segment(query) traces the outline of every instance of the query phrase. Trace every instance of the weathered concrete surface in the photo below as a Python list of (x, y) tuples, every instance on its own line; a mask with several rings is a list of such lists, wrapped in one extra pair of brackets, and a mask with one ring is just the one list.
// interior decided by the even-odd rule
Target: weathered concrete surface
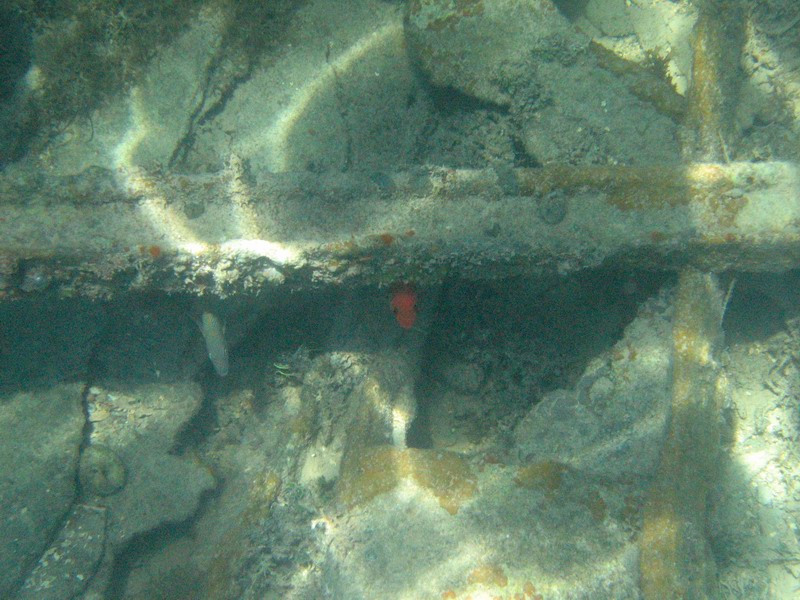
[(545, 395), (516, 426), (514, 434), (519, 456), (568, 466), (606, 481), (628, 481), (655, 476), (659, 463), (661, 449), (669, 427), (670, 407), (671, 331), (673, 314), (671, 293), (663, 292), (641, 305), (637, 317), (625, 330), (624, 336), (612, 347), (594, 359), (587, 367), (573, 388), (552, 390)]
[[(405, 33), (409, 53), (434, 85), (455, 90), (482, 101), (504, 106), (514, 118), (516, 135), (528, 156), (535, 157), (538, 164), (678, 164), (680, 155), (677, 125), (681, 116), (673, 110), (663, 110), (685, 102), (661, 77), (634, 82), (643, 70), (617, 57), (618, 69), (608, 69), (610, 49), (603, 52), (561, 12), (551, 0), (489, 0), (458, 2), (443, 0), (415, 0), (408, 3)], [(629, 41), (633, 32), (626, 32)]]
[(66, 598), (78, 598), (85, 588), (99, 565), (104, 554), (106, 541), (105, 530), (108, 510), (104, 507), (76, 504), (53, 542), (37, 563), (16, 595), (17, 600), (62, 600)]
[(19, 583), (21, 578), (45, 549), (70, 508), (76, 493), (75, 477), (84, 422), (81, 401), (81, 384), (70, 384), (54, 387), (46, 391), (24, 392), (0, 399), (0, 429), (3, 433), (0, 443), (0, 510), (2, 514), (0, 536), (0, 597), (7, 598)]
[[(196, 461), (172, 453), (179, 433), (196, 413), (203, 398), (197, 384), (156, 385), (116, 386), (110, 389), (91, 387), (87, 392), (86, 411), (93, 428), (87, 444), (82, 450), (78, 471), (81, 495), (78, 503), (73, 506), (63, 527), (27, 578), (20, 592), (20, 598), (71, 598), (81, 592), (83, 598), (105, 598), (112, 578), (115, 560), (132, 539), (159, 527), (184, 521), (196, 512), (202, 495), (212, 489), (216, 483), (208, 468)], [(74, 488), (75, 471), (69, 473)]]
[(124, 291), (155, 289), (203, 294), (258, 293), (275, 284), (307, 289), (325, 283), (385, 284), (402, 279), (431, 284), (455, 272), (466, 278), (483, 279), (547, 271), (563, 273), (608, 263), (647, 268), (673, 268), (688, 264), (707, 269), (781, 270), (797, 266), (800, 256), (800, 175), (797, 164), (787, 162), (696, 164), (677, 167), (546, 167), (538, 169), (457, 170), (440, 168), (400, 173), (280, 173), (254, 178), (235, 160), (220, 175), (192, 176), (90, 170), (77, 177), (53, 179), (8, 173), (0, 180), (0, 294), (11, 296), (38, 291), (41, 281), (67, 295), (111, 296)]
[(485, 101), (509, 105), (511, 101), (508, 90), (517, 87), (522, 79), (529, 76), (533, 61), (572, 61), (588, 40), (574, 29), (551, 0), (526, 0), (522, 1), (494, 0), (458, 3), (436, 0), (415, 0), (408, 3), (406, 26), (406, 39), (420, 66), (436, 85), (448, 86)]

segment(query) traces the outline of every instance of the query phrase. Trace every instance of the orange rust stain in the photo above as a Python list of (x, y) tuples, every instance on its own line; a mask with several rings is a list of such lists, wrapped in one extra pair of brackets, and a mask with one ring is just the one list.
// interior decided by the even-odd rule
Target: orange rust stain
[(536, 589), (532, 582), (530, 581), (526, 581), (523, 586), (523, 591), (526, 596), (528, 596), (533, 597), (536, 593)]
[(709, 245), (721, 245), (731, 242), (728, 238), (729, 234), (722, 235), (718, 234), (712, 235), (705, 235), (701, 237), (702, 241)]
[(508, 584), (508, 580), (502, 568), (496, 564), (486, 564), (475, 567), (468, 577), (468, 584), (478, 584), (504, 587)]
[(748, 199), (743, 196), (736, 198), (725, 198), (718, 196), (714, 196), (709, 199), (709, 204), (718, 225), (724, 227), (733, 227), (740, 212), (748, 203)]
[(500, 458), (493, 454), (486, 454), (484, 457), (483, 462), (486, 464), (490, 464), (494, 465), (502, 463), (501, 462)]
[(553, 492), (559, 489), (562, 483), (562, 476), (567, 471), (567, 467), (560, 463), (550, 460), (546, 460), (520, 467), (514, 480), (518, 486), (528, 489), (543, 488), (548, 492)]
[(621, 514), (621, 520), (628, 528), (633, 529), (635, 528), (638, 521), (641, 509), (639, 500), (633, 496), (629, 495), (624, 498), (624, 505)]
[(605, 520), (607, 513), (607, 507), (603, 498), (595, 492), (594, 494), (585, 499), (584, 504), (589, 510), (592, 517), (595, 522), (601, 522)]
[(148, 248), (148, 252), (152, 258), (156, 259), (160, 257), (162, 253), (162, 251), (160, 247), (156, 245), (152, 245)]
[[(427, 29), (433, 32), (439, 32), (448, 29), (454, 29), (460, 20), (466, 17), (479, 16), (483, 14), (484, 9), (482, 0), (455, 0), (455, 5), (450, 13), (438, 18), (431, 20), (427, 25)], [(411, 15), (415, 16), (421, 13), (422, 9), (421, 3), (417, 1), (411, 3), (410, 11)]]
[(346, 240), (348, 241), (332, 242), (326, 246), (326, 250), (332, 254), (333, 254), (345, 257), (355, 254), (358, 250), (357, 244), (352, 240)]
[[(727, 196), (734, 184), (724, 170), (713, 166), (691, 169), (668, 167), (631, 167), (609, 166), (587, 167), (577, 169), (555, 166), (533, 172), (520, 174), (521, 188), (534, 189), (544, 194), (556, 189), (564, 190), (587, 189), (602, 192), (608, 205), (623, 211), (663, 209), (674, 208), (700, 202), (708, 203), (714, 200), (723, 204), (720, 209), (738, 211), (747, 199), (732, 199)], [(734, 204), (729, 208), (728, 203)]]
[(462, 503), (474, 496), (478, 490), (477, 481), (466, 462), (459, 456), (452, 452), (415, 449), (398, 450), (390, 447), (364, 448), (344, 461), (338, 487), (339, 499), (349, 507), (366, 503), (376, 496), (391, 490), (405, 477), (410, 477), (418, 485), (434, 495), (442, 508), (452, 515), (457, 513)]
[(442, 594), (442, 600), (456, 600), (457, 597), (455, 592), (451, 590), (448, 590)]
[(388, 246), (392, 245), (395, 241), (395, 237), (388, 233), (383, 233), (377, 236), (380, 241), (383, 245)]

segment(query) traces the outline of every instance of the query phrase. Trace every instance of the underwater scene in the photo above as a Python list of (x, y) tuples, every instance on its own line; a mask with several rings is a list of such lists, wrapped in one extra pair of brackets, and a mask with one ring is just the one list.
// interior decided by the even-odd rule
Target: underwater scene
[(4, 0), (0, 5), (0, 600), (776, 600), (800, 598), (800, 2), (789, 0)]

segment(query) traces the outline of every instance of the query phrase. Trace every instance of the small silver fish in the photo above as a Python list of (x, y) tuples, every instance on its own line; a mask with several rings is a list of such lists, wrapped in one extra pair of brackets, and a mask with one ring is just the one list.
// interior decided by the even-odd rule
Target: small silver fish
[(202, 315), (199, 325), (202, 334), (205, 340), (207, 352), (210, 360), (217, 374), (222, 377), (226, 376), (229, 371), (229, 363), (227, 345), (226, 345), (224, 328), (219, 319), (213, 314), (205, 311)]

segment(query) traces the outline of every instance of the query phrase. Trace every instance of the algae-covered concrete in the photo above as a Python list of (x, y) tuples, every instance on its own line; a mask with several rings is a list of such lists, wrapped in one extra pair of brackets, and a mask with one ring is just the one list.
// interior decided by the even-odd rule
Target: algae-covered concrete
[[(57, 289), (60, 294), (111, 297), (122, 292), (155, 290), (224, 296), (259, 293), (285, 284), (295, 290), (326, 284), (385, 285), (401, 279), (433, 284), (454, 273), (469, 279), (495, 279), (507, 276), (573, 271), (612, 263), (640, 268), (674, 268), (687, 264), (715, 270), (731, 269), (780, 270), (796, 265), (800, 254), (800, 175), (794, 162), (691, 164), (679, 167), (555, 166), (536, 169), (433, 169), (395, 173), (332, 174), (286, 173), (251, 176), (233, 164), (221, 174), (202, 176), (114, 173), (97, 169), (68, 179), (15, 179), (13, 169), (1, 183), (0, 252), (3, 258), (2, 294), (12, 297), (43, 289)], [(31, 288), (32, 273), (41, 279), (41, 289)]]
[(4, 474), (0, 494), (3, 517), (2, 544), (0, 548), (1, 577), (0, 582), (0, 596), (8, 597), (47, 547), (52, 536), (57, 532), (77, 493), (75, 482), (83, 427), (79, 384), (59, 386), (36, 392), (22, 392), (4, 397), (0, 406), (0, 422), (3, 432), (3, 442), (0, 448), (0, 465)]
[[(201, 397), (197, 385), (152, 385), (133, 388), (117, 387), (110, 389), (90, 388), (86, 393), (84, 405), (91, 428), (89, 438), (82, 447), (77, 471), (60, 469), (69, 480), (71, 494), (79, 494), (79, 503), (64, 502), (68, 512), (52, 510), (52, 518), (58, 519), (58, 532), (27, 577), (18, 592), (20, 598), (104, 597), (112, 581), (114, 561), (132, 539), (169, 524), (183, 522), (195, 512), (203, 494), (213, 489), (216, 481), (206, 466), (172, 454), (178, 435), (199, 408)], [(30, 511), (48, 509), (45, 502), (30, 499)], [(84, 420), (80, 418), (76, 441), (81, 441)], [(80, 415), (80, 392), (76, 389), (75, 404)], [(23, 471), (37, 475), (36, 464)], [(50, 477), (50, 485), (56, 485), (58, 478)], [(29, 533), (19, 540), (33, 539)]]
[[(751, 84), (734, 112), (729, 92), (730, 54), (759, 40), (757, 28), (748, 38), (700, 35), (714, 10), (680, 3), (642, 3), (626, 8), (598, 0), (579, 8), (549, 2), (411, 2), (406, 6), (363, 0), (340, 12), (327, 0), (292, 7), (252, 8), (274, 37), (256, 44), (253, 23), (226, 3), (179, 6), (169, 18), (180, 24), (170, 37), (157, 28), (142, 35), (162, 36), (157, 61), (128, 65), (126, 87), (88, 114), (71, 119), (51, 138), (40, 130), (24, 158), (6, 166), (0, 178), (0, 292), (4, 297), (57, 288), (61, 294), (107, 297), (126, 292), (156, 290), (225, 296), (256, 293), (285, 284), (296, 290), (324, 284), (385, 284), (401, 279), (432, 283), (454, 272), (472, 280), (571, 271), (612, 263), (657, 269), (691, 264), (716, 271), (728, 268), (778, 270), (797, 264), (797, 166), (790, 160), (751, 161), (727, 150), (767, 101), (790, 103), (791, 88)], [(47, 81), (21, 80), (15, 102), (30, 104)], [(33, 37), (34, 61), (48, 57), (47, 36)], [(464, 50), (448, 60), (435, 59), (456, 42)], [(698, 65), (696, 86), (688, 86), (691, 57)], [(451, 88), (488, 105), (475, 109)], [(130, 17), (123, 13), (107, 17), (116, 29)], [(691, 145), (714, 146), (714, 153), (692, 152)], [(542, 18), (520, 19), (522, 9)], [(782, 155), (797, 158), (787, 145)]]
[[(735, 2), (697, 1), (320, 0), (44, 3), (12, 0), (0, 26), (22, 42), (0, 96), (0, 386), (16, 392), (0, 404), (11, 431), (0, 448), (10, 466), (21, 450), (34, 482), (6, 505), (20, 545), (3, 547), (7, 587), (22, 598), (226, 599), (425, 598), (623, 599), (672, 595), (754, 598), (792, 597), (800, 578), (797, 494), (800, 368), (800, 142), (800, 18), (793, 1), (770, 0), (749, 8)], [(26, 530), (13, 524), (48, 508), (49, 520)], [(213, 368), (200, 327), (214, 322)], [(57, 411), (64, 380), (70, 381), (69, 410)], [(68, 423), (62, 446), (47, 442)], [(52, 478), (57, 496), (36, 494)], [(51, 477), (54, 455), (68, 466)]]

